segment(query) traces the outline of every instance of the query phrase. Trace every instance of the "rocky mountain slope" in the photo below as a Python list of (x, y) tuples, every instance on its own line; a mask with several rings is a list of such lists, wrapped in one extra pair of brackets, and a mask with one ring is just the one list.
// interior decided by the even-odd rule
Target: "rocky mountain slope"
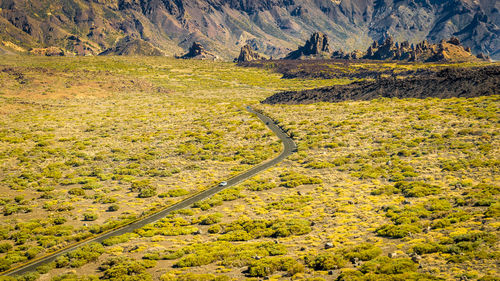
[(495, 59), (500, 59), (500, 3), (495, 0), (452, 0), (448, 1), (420, 0), (249, 0), (242, 1), (232, 0), (49, 0), (1, 0), (0, 5), (0, 53), (16, 52), (35, 48), (55, 46), (62, 47), (68, 52), (80, 55), (97, 54), (116, 46), (125, 37), (146, 41), (169, 55), (182, 54), (196, 41), (201, 43), (209, 51), (227, 59), (235, 57), (242, 46), (248, 44), (257, 51), (273, 57), (281, 57), (304, 43), (311, 33), (318, 31), (325, 33), (330, 40), (330, 48), (343, 50), (366, 49), (373, 40), (379, 40), (391, 34), (395, 41), (416, 43), (425, 39), (435, 43), (444, 38), (458, 37), (464, 46), (471, 47), (473, 53), (483, 52)]

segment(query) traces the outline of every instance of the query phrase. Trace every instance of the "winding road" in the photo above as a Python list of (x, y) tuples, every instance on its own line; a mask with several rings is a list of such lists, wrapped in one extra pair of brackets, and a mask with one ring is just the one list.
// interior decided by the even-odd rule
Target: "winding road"
[(149, 216), (124, 226), (80, 243), (71, 245), (69, 247), (49, 255), (33, 260), (28, 263), (13, 268), (2, 273), (2, 275), (12, 276), (19, 275), (36, 270), (36, 268), (42, 265), (53, 261), (58, 257), (66, 253), (74, 250), (86, 244), (96, 242), (101, 242), (111, 237), (120, 235), (131, 232), (146, 225), (157, 221), (163, 218), (171, 212), (189, 207), (194, 203), (205, 199), (225, 189), (233, 186), (273, 166), (282, 161), (296, 151), (297, 147), (293, 140), (279, 127), (275, 123), (272, 119), (254, 110), (249, 105), (246, 109), (251, 113), (256, 115), (270, 129), (279, 137), (283, 144), (283, 150), (281, 154), (275, 158), (269, 161), (256, 166), (243, 173), (231, 178), (227, 180), (227, 185), (223, 186), (218, 185), (210, 188), (199, 193)]

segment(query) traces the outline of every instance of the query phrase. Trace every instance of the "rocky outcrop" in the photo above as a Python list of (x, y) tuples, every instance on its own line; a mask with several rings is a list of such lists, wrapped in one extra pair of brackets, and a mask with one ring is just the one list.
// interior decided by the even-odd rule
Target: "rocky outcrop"
[(239, 57), (235, 59), (235, 62), (240, 63), (253, 61), (258, 60), (265, 60), (266, 58), (253, 50), (250, 45), (246, 44), (248, 45), (243, 46), (241, 49)]
[(99, 54), (100, 55), (118, 55), (141, 56), (163, 56), (165, 55), (162, 51), (155, 47), (150, 43), (144, 41), (140, 39), (134, 38), (127, 36), (118, 42), (114, 47), (110, 48)]
[(56, 47), (49, 47), (47, 48), (35, 48), (29, 51), (29, 53), (33, 55), (46, 56), (64, 56), (65, 54), (64, 50), (62, 48)]
[(312, 34), (310, 39), (306, 41), (305, 46), (300, 46), (297, 50), (292, 52), (287, 55), (284, 59), (293, 59), (314, 58), (327, 58), (331, 56), (330, 51), (330, 47), (328, 41), (328, 36), (320, 32), (316, 32)]
[(412, 62), (418, 61), (423, 62), (457, 62), (468, 61), (489, 60), (488, 56), (482, 55), (474, 56), (471, 52), (470, 48), (462, 46), (460, 40), (456, 37), (452, 37), (448, 40), (443, 40), (438, 44), (432, 44), (425, 40), (415, 45), (411, 44), (407, 41), (401, 42), (395, 42), (391, 36), (387, 36), (381, 43), (374, 41), (364, 53), (356, 50), (349, 53), (340, 50), (332, 52), (332, 58), (339, 59), (350, 59), (387, 60), (407, 61)]
[(215, 55), (210, 53), (205, 50), (201, 43), (196, 42), (195, 41), (189, 49), (188, 53), (187, 53), (179, 58), (186, 59), (190, 59), (209, 60), (216, 60), (219, 58)]
[(361, 59), (365, 56), (365, 53), (361, 51), (357, 50), (355, 50), (351, 52), (345, 52), (342, 50), (338, 50), (333, 52), (331, 58), (336, 59), (354, 60)]
[(475, 56), (471, 53), (471, 48), (462, 46), (460, 40), (456, 37), (452, 37), (447, 40), (443, 40), (438, 44), (432, 44), (425, 40), (417, 44), (411, 44), (407, 41), (401, 42), (395, 42), (391, 36), (388, 36), (381, 42), (374, 41), (365, 52), (355, 50), (349, 53), (339, 50), (332, 52), (332, 58), (337, 59), (346, 59), (350, 60), (355, 59), (382, 60), (391, 60), (415, 62), (415, 61), (426, 62), (450, 62), (473, 61), (477, 61), (481, 60), (488, 61), (490, 58), (482, 54)]

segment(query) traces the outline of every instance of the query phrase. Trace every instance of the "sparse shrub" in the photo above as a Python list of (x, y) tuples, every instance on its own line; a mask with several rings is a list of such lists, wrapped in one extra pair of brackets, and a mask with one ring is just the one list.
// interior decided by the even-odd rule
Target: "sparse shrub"
[(211, 225), (220, 222), (223, 215), (220, 213), (215, 213), (213, 214), (200, 216), (197, 220), (198, 222), (199, 220), (199, 224), (204, 225)]
[(111, 246), (117, 244), (128, 242), (131, 238), (137, 237), (137, 235), (132, 233), (127, 233), (122, 235), (111, 237), (107, 239), (102, 242), (102, 245), (107, 246)]
[(156, 188), (152, 187), (147, 187), (149, 188), (145, 188), (141, 189), (139, 194), (138, 195), (139, 198), (147, 198), (152, 197), (156, 195)]
[(76, 187), (71, 189), (68, 192), (68, 194), (78, 196), (83, 196), (85, 195), (85, 191), (81, 188)]
[(382, 253), (382, 250), (378, 247), (372, 244), (368, 243), (361, 243), (361, 244), (348, 248), (344, 249), (341, 251), (344, 257), (349, 260), (353, 260), (354, 258), (358, 258), (359, 260), (366, 261), (370, 260), (378, 256)]
[(107, 280), (118, 281), (124, 280), (125, 281), (141, 280), (142, 281), (152, 281), (152, 277), (147, 271), (147, 269), (155, 266), (157, 261), (149, 260), (134, 260), (126, 257), (120, 256), (122, 257), (114, 257), (109, 259), (102, 264), (99, 268), (103, 273), (103, 279)]
[(287, 172), (280, 174), (281, 184), (281, 186), (283, 186), (289, 188), (298, 187), (296, 186), (311, 184), (318, 184), (322, 183), (322, 180), (318, 178), (310, 177), (300, 174), (296, 172)]
[(248, 276), (257, 277), (264, 277), (269, 275), (277, 271), (287, 271), (290, 277), (297, 273), (304, 271), (304, 265), (300, 264), (295, 260), (289, 257), (267, 257), (260, 260), (251, 263), (248, 267)]
[(63, 274), (52, 278), (51, 281), (97, 281), (100, 279), (96, 276), (90, 275), (83, 275), (83, 276), (75, 274), (76, 273), (65, 273)]
[(97, 219), (98, 217), (98, 215), (94, 213), (84, 213), (83, 216), (84, 220), (87, 221), (93, 221)]
[(211, 225), (213, 226), (209, 227), (207, 231), (209, 232), (207, 233), (214, 234), (218, 233), (222, 230), (221, 229), (220, 225)]
[(61, 256), (56, 259), (55, 264), (57, 268), (65, 267), (69, 266), (74, 268), (79, 267), (89, 262), (94, 261), (105, 251), (103, 246), (99, 243), (90, 243), (92, 244), (85, 245), (71, 252), (65, 254)]
[(489, 217), (496, 218), (500, 217), (500, 202), (497, 202), (497, 203), (490, 205), (488, 208), (484, 213), (485, 217)]
[(229, 281), (234, 280), (229, 277), (230, 276), (219, 275), (219, 276), (211, 274), (203, 274), (191, 273), (187, 273), (180, 275), (168, 274), (168, 273), (161, 276), (161, 281)]
[(119, 205), (113, 204), (114, 205), (109, 206), (107, 210), (109, 212), (114, 212), (119, 210)]
[(7, 242), (2, 242), (4, 243), (0, 243), (0, 253), (5, 253), (9, 251), (13, 246), (12, 247), (11, 243)]
[(359, 270), (364, 273), (387, 274), (401, 274), (411, 272), (415, 272), (418, 268), (417, 264), (410, 259), (406, 258), (400, 258), (392, 259), (388, 257), (383, 256), (362, 264)]
[(406, 224), (394, 225), (386, 224), (376, 229), (376, 233), (380, 236), (394, 238), (402, 238), (407, 236), (411, 233), (419, 233), (421, 232), (421, 228), (415, 225), (411, 224)]
[(277, 185), (269, 179), (262, 179), (257, 177), (252, 180), (245, 182), (244, 185), (248, 190), (255, 191), (260, 191), (272, 189), (277, 187)]
[(56, 225), (61, 225), (65, 223), (67, 221), (66, 218), (62, 217), (56, 217), (53, 219), (53, 223)]
[(335, 254), (332, 252), (323, 252), (316, 256), (311, 258), (308, 258), (309, 262), (308, 261), (308, 266), (316, 270), (332, 270), (341, 268), (345, 266), (346, 262), (346, 261), (342, 256)]
[(166, 193), (168, 197), (177, 197), (184, 196), (190, 193), (190, 192), (184, 189), (172, 189), (174, 190), (170, 190)]
[(429, 184), (421, 182), (408, 182), (400, 181), (402, 182), (397, 182), (394, 187), (402, 192), (405, 197), (422, 197), (430, 195), (438, 194), (442, 191), (441, 190), (439, 186)]
[(319, 169), (329, 168), (334, 166), (334, 165), (328, 162), (310, 162), (305, 166), (306, 168)]
[(143, 179), (145, 180), (139, 180), (132, 182), (131, 187), (131, 191), (134, 192), (139, 192), (143, 189), (150, 188), (151, 186), (151, 181), (147, 179)]
[(420, 255), (425, 254), (433, 253), (441, 251), (442, 249), (440, 245), (436, 243), (426, 242), (422, 243), (420, 243), (413, 246), (412, 249), (413, 252)]
[(432, 212), (437, 211), (444, 211), (449, 210), (453, 207), (452, 206), (448, 200), (442, 199), (429, 199), (425, 204), (425, 208), (430, 211)]

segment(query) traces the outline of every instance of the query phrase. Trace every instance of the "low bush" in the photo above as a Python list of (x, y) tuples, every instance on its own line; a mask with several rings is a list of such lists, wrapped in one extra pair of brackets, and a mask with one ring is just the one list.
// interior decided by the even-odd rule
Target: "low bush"
[(0, 243), (0, 253), (5, 253), (11, 249), (13, 248), (12, 244), (8, 242), (2, 242), (4, 243)]
[(421, 182), (408, 182), (400, 181), (395, 184), (394, 187), (399, 190), (406, 197), (423, 197), (425, 196), (438, 194), (441, 192), (441, 188), (438, 186), (425, 183)]
[(336, 254), (332, 252), (324, 252), (322, 253), (321, 253), (316, 256), (307, 258), (307, 262), (308, 266), (316, 270), (333, 270), (341, 268), (345, 266), (346, 262), (346, 260), (340, 255)]
[(197, 222), (202, 225), (211, 225), (220, 222), (223, 216), (221, 213), (213, 213), (215, 214), (203, 215), (199, 217), (195, 220), (195, 224)]
[(188, 191), (184, 189), (178, 188), (180, 189), (174, 189), (170, 190), (165, 194), (169, 197), (177, 197), (184, 196), (190, 193)]
[(344, 257), (345, 258), (352, 261), (356, 258), (363, 261), (367, 261), (373, 259), (378, 256), (382, 253), (382, 250), (378, 247), (370, 243), (362, 243), (360, 244), (355, 246), (342, 249), (341, 252)]
[(80, 267), (89, 262), (97, 260), (105, 250), (103, 246), (99, 243), (90, 243), (92, 244), (85, 245), (75, 250), (65, 254), (57, 258), (55, 262), (56, 267), (59, 268), (70, 266), (75, 268)]
[(388, 257), (380, 257), (373, 260), (367, 262), (362, 265), (359, 270), (364, 273), (387, 274), (399, 274), (411, 272), (415, 272), (418, 268), (418, 264), (417, 264), (410, 259), (406, 258), (400, 258), (392, 259)]
[(376, 231), (377, 235), (385, 237), (394, 238), (402, 238), (407, 236), (411, 233), (419, 233), (422, 231), (421, 228), (415, 225), (409, 224), (404, 224), (396, 225), (386, 224), (376, 229)]
[(304, 175), (297, 172), (295, 172), (289, 171), (291, 172), (287, 172), (280, 174), (281, 185), (280, 183), (280, 185), (285, 187), (290, 188), (296, 187), (302, 185), (314, 184), (318, 184), (322, 183), (322, 180), (318, 178), (310, 177)]
[(227, 201), (232, 201), (245, 196), (241, 194), (241, 187), (232, 187), (234, 188), (229, 188), (222, 191), (216, 194), (210, 198), (205, 200), (194, 203), (192, 207), (195, 208), (199, 208), (202, 210), (207, 210), (215, 206), (218, 206), (222, 204), (222, 202)]
[(97, 281), (100, 279), (96, 276), (91, 276), (93, 275), (85, 276), (78, 275), (74, 273), (65, 273), (63, 274), (52, 278), (51, 281)]
[(97, 214), (93, 213), (84, 213), (83, 215), (83, 219), (86, 221), (93, 221), (97, 220), (98, 216)]
[(161, 276), (161, 281), (229, 281), (233, 280), (233, 279), (227, 276), (222, 275), (204, 274), (191, 273), (187, 273), (180, 275), (170, 274), (168, 273)]
[(263, 257), (270, 256), (274, 256), (286, 254), (287, 250), (285, 246), (281, 244), (277, 244), (273, 242), (265, 242), (237, 244), (221, 241), (216, 242), (195, 244), (194, 245), (185, 247), (175, 252), (167, 251), (165, 252), (151, 253), (143, 257), (150, 259), (181, 259), (174, 264), (177, 267), (191, 267), (209, 264), (214, 262), (218, 262), (223, 265), (227, 265), (240, 267), (254, 261), (254, 257), (258, 256)]
[(272, 221), (264, 220), (239, 220), (226, 224), (221, 224), (222, 232), (221, 230), (222, 235), (218, 236), (218, 240), (225, 241), (244, 241), (264, 237), (285, 237), (293, 235), (301, 235), (306, 234), (312, 231), (311, 224), (309, 221), (301, 219), (290, 219), (288, 220), (276, 220)]
[(106, 280), (117, 281), (134, 281), (138, 280), (145, 281), (153, 281), (151, 274), (147, 272), (147, 269), (155, 266), (157, 261), (147, 260), (136, 260), (129, 258), (121, 256), (122, 257), (114, 257), (109, 259), (102, 264), (99, 268), (103, 273), (102, 279)]
[(68, 194), (78, 196), (84, 196), (85, 194), (85, 193), (84, 189), (76, 187), (71, 189), (68, 192)]
[(304, 266), (300, 263), (290, 257), (266, 257), (264, 258), (253, 262), (248, 266), (247, 275), (254, 277), (264, 277), (269, 275), (277, 271), (287, 271), (288, 275), (291, 276), (295, 275), (297, 273), (304, 272)]

